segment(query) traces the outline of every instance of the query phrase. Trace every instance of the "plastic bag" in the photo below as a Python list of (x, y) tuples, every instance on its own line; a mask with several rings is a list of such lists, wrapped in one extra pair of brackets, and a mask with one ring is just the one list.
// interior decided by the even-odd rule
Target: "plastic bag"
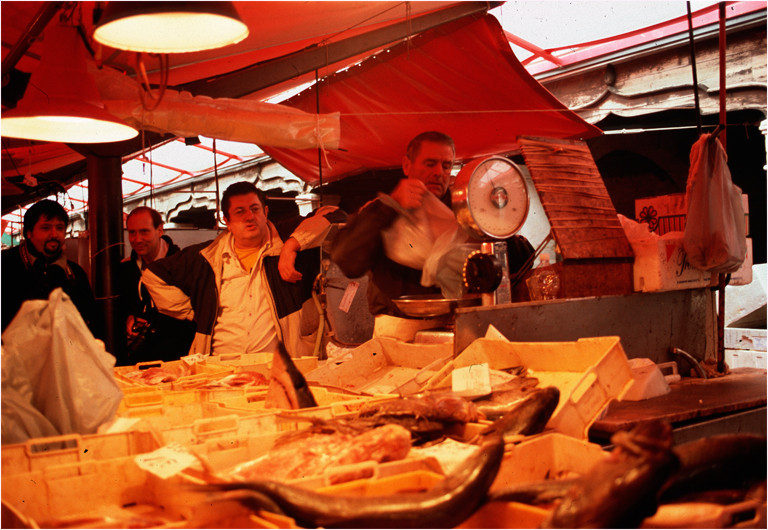
[(719, 140), (706, 133), (692, 147), (690, 157), (691, 165), (688, 178), (686, 192), (687, 216), (683, 245), (690, 263), (695, 267), (702, 270), (717, 273), (728, 273), (737, 271), (745, 259), (747, 250), (746, 243), (744, 214), (742, 204), (742, 190), (733, 184), (727, 164), (727, 156)]
[(437, 238), (425, 262), (422, 271), (421, 286), (428, 286), (436, 285), (440, 287), (442, 296), (447, 299), (459, 299), (465, 294), (465, 287), (463, 281), (463, 268), (467, 258), (471, 252), (480, 248), (478, 243), (469, 243), (467, 233), (458, 227), (453, 230), (445, 232)]
[(31, 300), (25, 302), (2, 336), (2, 431), (3, 443), (17, 443), (33, 437), (73, 433), (88, 434), (95, 433), (100, 425), (113, 418), (122, 398), (122, 393), (114, 378), (115, 358), (105, 351), (103, 343), (94, 338), (75, 306), (60, 287), (51, 292), (48, 300)]
[(421, 208), (413, 211), (406, 210), (390, 197), (386, 195), (380, 195), (380, 200), (397, 210), (400, 214), (390, 227), (382, 232), (382, 239), (386, 255), (394, 261), (414, 269), (422, 269), (438, 238), (443, 234), (452, 233), (459, 227), (452, 210), (431, 193), (426, 193)]

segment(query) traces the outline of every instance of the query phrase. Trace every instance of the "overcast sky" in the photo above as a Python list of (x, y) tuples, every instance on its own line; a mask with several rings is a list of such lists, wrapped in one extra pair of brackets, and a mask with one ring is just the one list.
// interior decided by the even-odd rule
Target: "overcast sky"
[[(683, 0), (570, 0), (509, 0), (501, 6), (490, 11), (501, 21), (505, 30), (542, 48), (546, 49), (585, 42), (628, 32), (687, 14), (687, 2)], [(691, 1), (691, 12), (715, 3), (715, 1)], [(520, 61), (527, 57), (531, 53), (512, 46)]]

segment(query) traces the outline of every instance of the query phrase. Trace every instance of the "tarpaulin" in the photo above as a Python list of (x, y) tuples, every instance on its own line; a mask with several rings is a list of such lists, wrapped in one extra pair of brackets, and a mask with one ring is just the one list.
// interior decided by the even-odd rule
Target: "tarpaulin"
[[(319, 84), (282, 103), (309, 112), (341, 112), (341, 137), (338, 151), (327, 149), (323, 154), (322, 182), (329, 182), (370, 169), (399, 167), (409, 139), (422, 131), (437, 130), (445, 132), (455, 139), (458, 161), (487, 155), (511, 153), (517, 149), (517, 137), (521, 135), (553, 138), (584, 139), (600, 135), (601, 131), (570, 111), (534, 79), (522, 66), (514, 55), (497, 19), (490, 15), (474, 15), (424, 32), (346, 70), (322, 80)], [(319, 182), (318, 149), (285, 149), (263, 146), (265, 151), (286, 168), (313, 185)]]

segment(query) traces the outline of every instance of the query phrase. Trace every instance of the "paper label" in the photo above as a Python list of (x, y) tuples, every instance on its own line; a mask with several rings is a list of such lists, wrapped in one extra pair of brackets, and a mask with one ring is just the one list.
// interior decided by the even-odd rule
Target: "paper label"
[(359, 283), (355, 281), (350, 281), (346, 288), (343, 296), (341, 301), (339, 305), (339, 309), (345, 313), (349, 311), (351, 305), (359, 286)]
[(474, 364), (461, 368), (454, 369), (452, 373), (452, 391), (460, 395), (486, 395), (491, 393), (490, 372), (488, 363)]
[(187, 468), (194, 465), (200, 466), (197, 458), (184, 447), (179, 444), (171, 444), (160, 448), (152, 452), (139, 455), (135, 457), (136, 464), (141, 468), (163, 479), (166, 479), (175, 475)]

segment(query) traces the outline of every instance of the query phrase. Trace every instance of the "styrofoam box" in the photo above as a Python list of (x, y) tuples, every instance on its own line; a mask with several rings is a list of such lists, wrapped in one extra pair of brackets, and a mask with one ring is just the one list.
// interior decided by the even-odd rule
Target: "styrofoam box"
[(752, 268), (753, 264), (753, 247), (751, 238), (746, 238), (747, 248), (746, 256), (744, 261), (737, 271), (731, 273), (731, 277), (728, 285), (747, 285), (751, 283), (753, 278), (753, 272)]
[(586, 474), (593, 466), (610, 455), (599, 445), (555, 432), (550, 432), (531, 437), (514, 446), (505, 455), (495, 480), (490, 489), (492, 491), (503, 490), (517, 484), (569, 478)]
[(730, 369), (739, 368), (747, 368), (768, 369), (768, 356), (765, 351), (724, 349), (724, 359)]
[(726, 348), (738, 350), (755, 350), (764, 352), (768, 351), (768, 330), (764, 329), (740, 328), (732, 328), (726, 327), (724, 330), (724, 344)]
[(655, 292), (704, 287), (713, 285), (712, 274), (694, 267), (689, 263), (683, 244), (683, 232), (670, 232), (662, 236), (639, 240), (629, 240), (635, 255), (635, 260), (633, 268), (634, 288), (635, 292)]
[(33, 438), (19, 444), (6, 444), (2, 446), (2, 477), (16, 474), (42, 470), (51, 466), (84, 462), (90, 462), (134, 455), (153, 451), (160, 447), (160, 442), (150, 431), (132, 431), (102, 434), (81, 435), (76, 433), (40, 438)]
[(374, 338), (351, 351), (341, 359), (337, 358), (306, 374), (307, 381), (329, 386), (375, 395), (399, 393), (404, 394), (416, 392), (423, 388), (429, 380), (453, 355), (453, 345), (449, 343), (433, 344), (412, 344), (389, 338)]
[[(629, 389), (633, 382), (633, 375), (619, 337), (584, 338), (569, 342), (511, 342), (503, 340), (479, 338), (474, 341), (451, 362), (455, 369), (476, 364), (488, 363), (491, 369), (503, 370), (513, 367), (524, 366), (532, 376), (539, 380), (539, 387), (556, 386), (560, 392), (560, 401), (547, 427), (579, 439), (587, 439), (589, 428), (612, 399), (620, 399)], [(450, 373), (445, 380), (429, 382), (431, 387), (450, 386)]]

